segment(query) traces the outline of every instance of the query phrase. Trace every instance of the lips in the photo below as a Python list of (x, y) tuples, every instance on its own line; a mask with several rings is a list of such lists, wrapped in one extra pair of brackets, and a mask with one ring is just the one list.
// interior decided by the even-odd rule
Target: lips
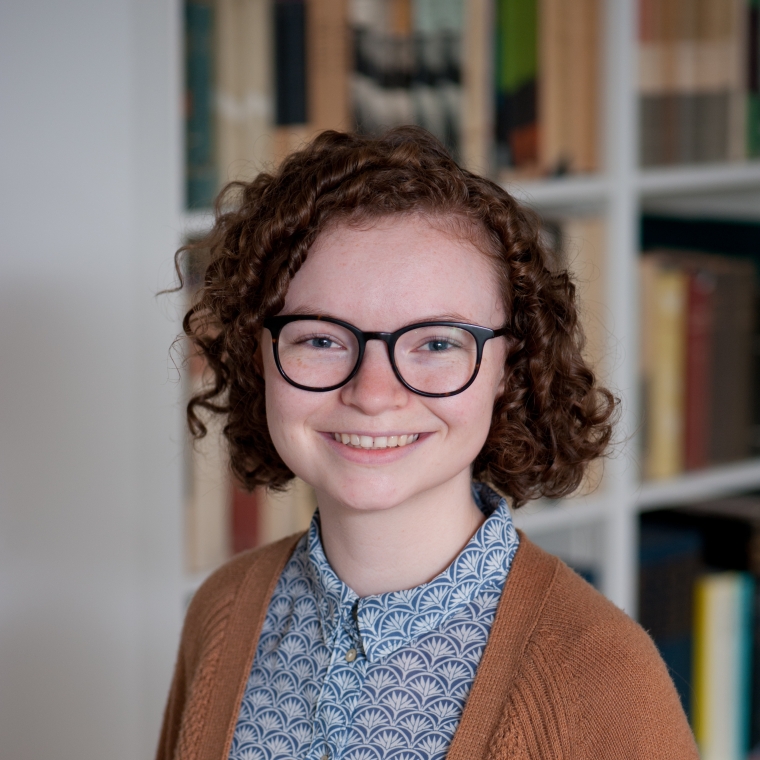
[(332, 433), (334, 440), (349, 447), (363, 449), (382, 449), (402, 447), (415, 442), (419, 437), (419, 433), (384, 436), (371, 436), (352, 433)]

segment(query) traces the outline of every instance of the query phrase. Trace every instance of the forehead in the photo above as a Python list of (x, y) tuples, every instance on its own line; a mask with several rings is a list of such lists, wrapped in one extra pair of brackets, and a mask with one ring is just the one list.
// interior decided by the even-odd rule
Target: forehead
[(457, 232), (456, 226), (418, 216), (396, 216), (360, 225), (340, 224), (330, 228), (316, 240), (303, 265), (292, 281), (286, 297), (283, 313), (304, 312), (329, 314), (350, 321), (365, 330), (392, 330), (414, 321), (438, 317), (455, 316), (469, 322), (498, 328), (504, 320), (504, 308), (493, 264), (473, 243)]

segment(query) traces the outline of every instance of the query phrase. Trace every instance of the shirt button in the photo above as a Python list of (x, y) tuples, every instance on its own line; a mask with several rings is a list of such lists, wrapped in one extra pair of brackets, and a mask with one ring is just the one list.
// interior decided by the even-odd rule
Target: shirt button
[(357, 655), (357, 651), (355, 648), (351, 648), (346, 652), (345, 657), (346, 661), (350, 663), (356, 660)]

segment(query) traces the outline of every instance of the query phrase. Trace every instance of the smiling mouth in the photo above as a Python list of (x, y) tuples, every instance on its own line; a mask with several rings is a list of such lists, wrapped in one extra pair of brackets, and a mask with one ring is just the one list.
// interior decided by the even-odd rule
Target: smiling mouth
[(416, 441), (419, 437), (419, 433), (413, 434), (386, 436), (379, 436), (375, 437), (364, 435), (341, 433), (333, 433), (332, 436), (338, 442), (353, 448), (370, 449), (381, 449), (401, 447), (408, 445)]

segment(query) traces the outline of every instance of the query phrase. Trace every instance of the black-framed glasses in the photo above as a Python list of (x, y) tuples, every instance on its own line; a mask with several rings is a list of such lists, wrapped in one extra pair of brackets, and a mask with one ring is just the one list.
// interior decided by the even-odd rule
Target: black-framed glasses
[(303, 390), (322, 392), (338, 389), (350, 381), (358, 372), (368, 340), (380, 340), (386, 344), (392, 369), (400, 382), (409, 390), (426, 397), (446, 397), (461, 393), (473, 383), (479, 371), (484, 345), (489, 340), (506, 334), (506, 328), (496, 330), (471, 324), (449, 321), (431, 321), (412, 324), (393, 332), (364, 332), (347, 322), (317, 315), (284, 315), (266, 318), (262, 325), (271, 332), (275, 362), (282, 377), (292, 385)]

